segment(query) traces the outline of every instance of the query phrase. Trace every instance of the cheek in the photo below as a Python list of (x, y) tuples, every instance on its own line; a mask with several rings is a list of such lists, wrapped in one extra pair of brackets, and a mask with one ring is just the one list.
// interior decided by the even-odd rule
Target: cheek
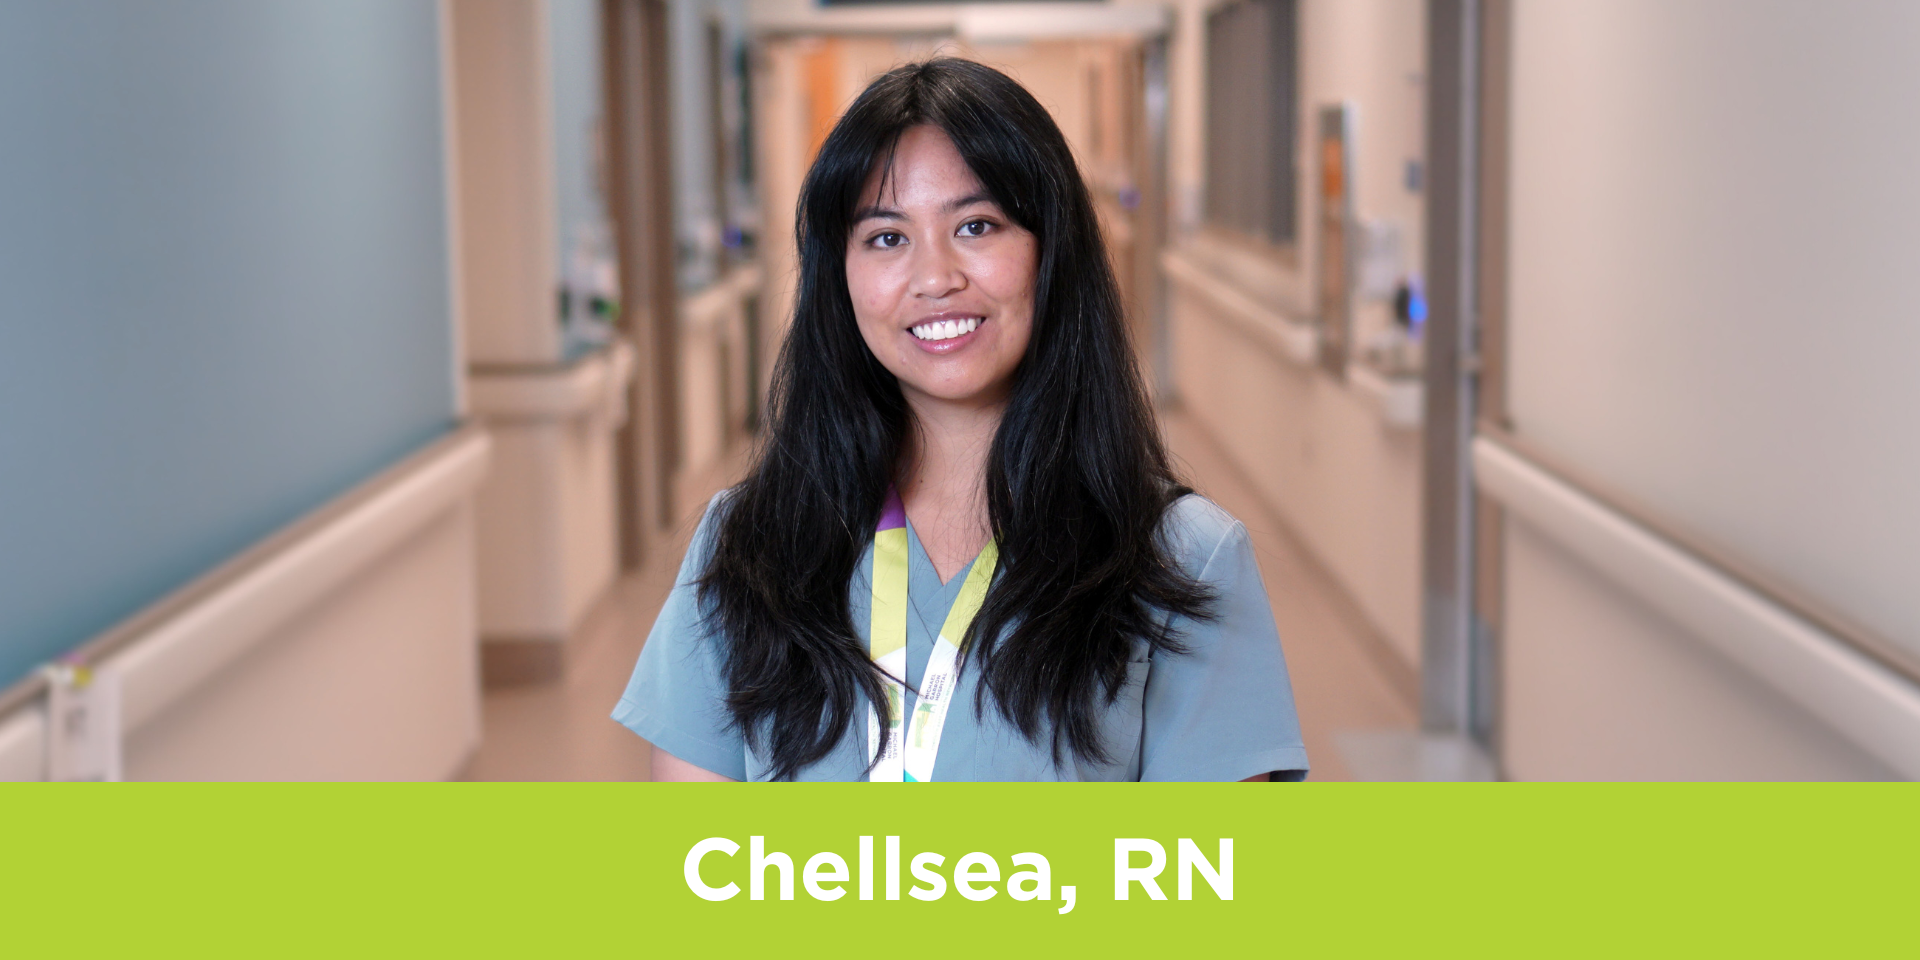
[(884, 273), (874, 269), (872, 265), (860, 263), (856, 258), (849, 258), (846, 274), (849, 297), (862, 332), (870, 336), (873, 328), (887, 325), (889, 297)]
[[(1019, 326), (1030, 327), (1037, 274), (1037, 249), (1032, 240), (1001, 250), (991, 266), (988, 281), (993, 296), (1002, 306), (1015, 312), (1023, 321)], [(1026, 331), (1022, 329), (1020, 337), (1024, 342)]]
[(1004, 294), (1010, 297), (1025, 295), (1030, 297), (1037, 273), (1037, 244), (1031, 236), (1023, 234), (1009, 239), (994, 251), (994, 272), (998, 283)]

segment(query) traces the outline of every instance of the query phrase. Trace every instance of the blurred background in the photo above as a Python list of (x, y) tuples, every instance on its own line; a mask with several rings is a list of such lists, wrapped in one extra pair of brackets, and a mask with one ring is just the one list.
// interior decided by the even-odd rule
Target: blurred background
[(1190, 480), (1250, 527), (1286, 646), (1316, 779), (1910, 779), (1920, 771), (1920, 323), (1905, 312), (1920, 253), (1920, 5), (1866, 0), (1095, 0), (951, 4), (819, 0), (0, 0), (0, 779), (644, 779), (647, 745), (607, 720), (707, 499), (742, 471), (793, 292), (793, 203), (814, 150), (857, 91), (889, 67), (943, 51), (992, 63), (1023, 82), (1060, 121), (1094, 194), (1166, 436)]

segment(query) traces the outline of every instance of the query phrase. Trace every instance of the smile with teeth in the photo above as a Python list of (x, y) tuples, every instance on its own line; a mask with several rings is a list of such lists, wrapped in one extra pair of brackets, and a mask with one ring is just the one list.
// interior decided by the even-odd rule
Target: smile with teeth
[(909, 331), (917, 338), (924, 341), (939, 341), (949, 339), (972, 332), (979, 326), (981, 319), (976, 316), (964, 319), (932, 321), (914, 326)]

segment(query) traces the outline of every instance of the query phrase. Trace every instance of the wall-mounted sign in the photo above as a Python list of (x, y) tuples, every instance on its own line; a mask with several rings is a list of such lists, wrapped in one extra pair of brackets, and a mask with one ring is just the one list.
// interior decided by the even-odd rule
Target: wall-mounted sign
[(1318, 207), (1316, 246), (1318, 269), (1317, 293), (1320, 353), (1320, 360), (1324, 368), (1337, 377), (1345, 376), (1351, 342), (1355, 235), (1352, 190), (1352, 105), (1341, 103), (1322, 107), (1319, 113), (1319, 145), (1317, 171)]

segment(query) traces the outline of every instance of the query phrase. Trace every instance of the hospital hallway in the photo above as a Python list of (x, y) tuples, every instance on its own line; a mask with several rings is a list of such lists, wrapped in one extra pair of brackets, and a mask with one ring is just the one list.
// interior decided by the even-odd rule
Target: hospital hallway
[(876, 77), (935, 56), (971, 59), (1020, 83), (1058, 128), (1094, 209), (1134, 363), (1180, 472), (1247, 527), (1277, 625), (1314, 781), (1893, 781), (1920, 778), (1920, 332), (1909, 281), (1920, 258), (1919, 5), (1859, 0), (1015, 0), (80, 0), (0, 6), (0, 781), (645, 781), (649, 746), (611, 718), (706, 503), (739, 478), (768, 431), (768, 400), (798, 294), (797, 204), (827, 136)]

